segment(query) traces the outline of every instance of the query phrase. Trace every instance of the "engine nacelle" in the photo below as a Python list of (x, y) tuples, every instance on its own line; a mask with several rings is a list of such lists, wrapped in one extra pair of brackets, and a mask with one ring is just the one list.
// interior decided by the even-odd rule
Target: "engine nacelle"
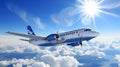
[(80, 45), (77, 41), (76, 43), (71, 43), (66, 45), (75, 46), (79, 46)]
[(47, 36), (46, 40), (51, 41), (57, 40), (58, 37), (59, 39), (59, 35), (57, 34), (51, 34)]

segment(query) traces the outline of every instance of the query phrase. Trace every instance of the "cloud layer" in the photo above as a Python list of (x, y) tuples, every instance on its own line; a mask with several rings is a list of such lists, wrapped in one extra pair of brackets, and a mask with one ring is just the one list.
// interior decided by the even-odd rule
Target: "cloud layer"
[[(108, 41), (100, 41), (101, 39), (99, 40), (100, 37), (97, 38), (92, 40), (89, 42), (83, 42), (84, 46), (83, 47), (79, 46), (73, 47), (65, 45), (67, 44), (62, 44), (57, 46), (45, 47), (41, 47), (30, 44), (26, 42), (20, 41), (18, 37), (14, 37), (10, 36), (0, 35), (0, 66), (7, 66), (20, 67), (24, 66), (33, 67), (39, 66), (40, 67), (79, 67), (83, 66), (86, 67), (91, 66), (95, 64), (99, 66), (104, 66), (119, 65), (120, 61), (119, 56), (120, 55), (119, 48), (120, 41), (117, 38), (117, 42), (116, 40), (114, 40), (110, 43), (105, 43)], [(109, 57), (108, 59), (109, 56), (114, 57), (111, 62), (110, 58)], [(104, 63), (107, 61), (109, 63)], [(98, 62), (100, 63), (95, 63)]]

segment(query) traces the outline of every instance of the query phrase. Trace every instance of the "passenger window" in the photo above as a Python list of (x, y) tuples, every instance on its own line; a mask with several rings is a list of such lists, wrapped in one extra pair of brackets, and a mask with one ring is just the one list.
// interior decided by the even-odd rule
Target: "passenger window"
[(78, 31), (75, 32), (78, 33)]

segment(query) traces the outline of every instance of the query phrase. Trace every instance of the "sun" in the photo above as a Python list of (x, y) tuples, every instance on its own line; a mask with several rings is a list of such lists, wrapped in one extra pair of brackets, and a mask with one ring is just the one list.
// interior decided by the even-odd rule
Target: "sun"
[[(99, 16), (99, 18), (101, 13), (104, 14), (105, 14), (116, 17), (120, 17), (119, 15), (106, 11), (104, 10), (106, 10), (110, 9), (108, 10), (120, 7), (119, 3), (116, 3), (115, 5), (118, 5), (116, 6), (112, 6), (114, 5), (114, 4), (104, 5), (102, 3), (106, 0), (77, 0), (78, 2), (77, 6), (76, 4), (78, 12), (80, 16), (78, 19), (82, 21), (80, 22), (84, 25), (88, 25), (92, 23), (93, 23), (93, 24), (96, 28), (96, 24), (95, 20), (96, 16)], [(113, 5), (111, 6), (109, 5)], [(79, 19), (80, 18), (82, 19)]]
[[(100, 4), (101, 4), (103, 0), (79, 0), (82, 5), (80, 5), (78, 6), (80, 11), (81, 11), (83, 18), (83, 20), (92, 20), (90, 21), (88, 22), (91, 23), (93, 23), (96, 27), (95, 20), (95, 16), (99, 15), (100, 11), (101, 13)], [(87, 22), (83, 21), (82, 23), (89, 23)]]
[(99, 13), (99, 4), (96, 2), (92, 0), (88, 0), (83, 4), (82, 9), (83, 13), (88, 16), (91, 17), (93, 17)]

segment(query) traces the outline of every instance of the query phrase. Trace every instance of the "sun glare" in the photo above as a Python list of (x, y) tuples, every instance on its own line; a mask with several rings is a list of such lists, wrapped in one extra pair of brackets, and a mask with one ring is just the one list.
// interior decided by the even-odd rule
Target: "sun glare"
[(88, 19), (92, 21), (89, 21), (89, 23), (93, 23), (96, 27), (95, 20), (95, 16), (98, 15), (99, 15), (100, 9), (100, 5), (102, 1), (100, 0), (80, 0), (80, 4), (81, 3), (83, 4), (79, 6), (80, 8), (80, 10), (82, 13), (83, 18), (84, 16), (82, 24), (83, 23), (88, 23), (83, 21)]
[(120, 6), (115, 7), (117, 6), (113, 7), (115, 6), (111, 7), (108, 6), (110, 5), (106, 6), (108, 5), (105, 6), (101, 4), (105, 1), (103, 0), (78, 0), (78, 1), (80, 4), (78, 6), (79, 11), (83, 14), (81, 14), (82, 18), (82, 23), (86, 24), (87, 25), (91, 23), (95, 24), (93, 25), (96, 26), (95, 19), (96, 16), (99, 16), (100, 13), (109, 14), (107, 15), (116, 16), (120, 16), (106, 11), (101, 10), (104, 9), (110, 9), (119, 7)]
[(85, 3), (82, 8), (83, 8), (84, 15), (85, 14), (89, 16), (92, 17), (98, 13), (99, 11), (99, 5), (95, 2), (92, 0), (87, 0), (89, 1)]

